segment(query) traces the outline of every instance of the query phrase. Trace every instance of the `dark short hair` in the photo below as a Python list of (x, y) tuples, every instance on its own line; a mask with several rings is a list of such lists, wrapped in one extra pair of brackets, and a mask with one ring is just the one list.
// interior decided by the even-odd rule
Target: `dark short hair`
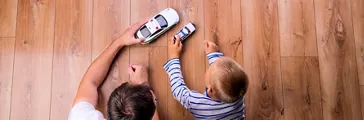
[(107, 105), (107, 114), (108, 120), (149, 120), (153, 117), (156, 107), (154, 103), (154, 99), (149, 86), (143, 85), (133, 85), (127, 82), (121, 85), (112, 92)]

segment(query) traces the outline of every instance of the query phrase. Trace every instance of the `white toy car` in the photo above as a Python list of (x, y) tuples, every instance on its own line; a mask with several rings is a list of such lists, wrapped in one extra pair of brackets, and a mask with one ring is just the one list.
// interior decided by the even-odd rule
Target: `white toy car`
[[(180, 40), (183, 41), (188, 37), (195, 32), (196, 28), (196, 26), (191, 22), (190, 22), (187, 24), (178, 32), (177, 33), (175, 36), (178, 36), (176, 35), (180, 36)], [(176, 39), (176, 37), (173, 38)]]
[(161, 35), (174, 26), (179, 22), (179, 17), (177, 13), (174, 9), (170, 8), (167, 8), (159, 13), (153, 17), (139, 29), (135, 34), (135, 38), (145, 38), (145, 40), (143, 44), (147, 44), (158, 38)]

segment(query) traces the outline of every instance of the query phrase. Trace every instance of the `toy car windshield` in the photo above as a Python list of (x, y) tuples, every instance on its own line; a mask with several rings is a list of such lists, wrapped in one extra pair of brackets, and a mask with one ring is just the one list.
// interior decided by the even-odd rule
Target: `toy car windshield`
[(157, 15), (155, 18), (161, 27), (164, 28), (168, 26), (168, 24), (165, 18), (161, 15)]
[[(154, 20), (158, 22), (154, 22), (153, 20), (149, 21), (151, 22), (155, 25), (155, 24), (159, 24), (159, 25), (162, 28), (155, 28), (155, 31), (156, 32), (151, 33), (151, 32), (145, 24), (140, 30), (141, 34), (145, 37), (148, 37), (152, 35), (156, 34), (168, 26), (168, 24), (165, 18), (161, 15), (157, 15), (154, 19), (156, 19)], [(150, 29), (153, 29), (154, 29), (152, 26)], [(156, 25), (157, 27), (158, 25)], [(154, 30), (151, 30), (153, 31), (154, 31)]]
[(143, 36), (147, 37), (151, 34), (147, 27), (144, 25), (140, 30), (140, 31)]

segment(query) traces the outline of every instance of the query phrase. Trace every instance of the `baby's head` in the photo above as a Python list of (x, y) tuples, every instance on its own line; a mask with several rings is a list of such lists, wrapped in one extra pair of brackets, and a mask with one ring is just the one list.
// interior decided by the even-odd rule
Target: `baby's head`
[(242, 68), (237, 62), (230, 58), (226, 57), (221, 57), (213, 63), (206, 72), (205, 83), (207, 87), (207, 93), (213, 98), (226, 103), (231, 103), (236, 101), (242, 97), (244, 96), (247, 91), (248, 85), (248, 78)]

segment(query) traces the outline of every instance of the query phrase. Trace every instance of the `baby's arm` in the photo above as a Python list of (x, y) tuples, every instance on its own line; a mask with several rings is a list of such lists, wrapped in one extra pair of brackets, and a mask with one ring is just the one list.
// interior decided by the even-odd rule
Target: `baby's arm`
[(207, 54), (207, 58), (209, 62), (210, 65), (214, 62), (220, 57), (223, 56), (223, 53), (219, 52), (212, 52)]
[(179, 58), (172, 58), (174, 59), (170, 59), (164, 66), (165, 71), (168, 73), (170, 80), (171, 87), (172, 93), (175, 99), (181, 103), (184, 107), (188, 109), (189, 105), (189, 95), (191, 91), (188, 89), (184, 82), (183, 75), (182, 77), (180, 62)]
[(218, 47), (215, 43), (208, 41), (204, 41), (204, 45), (205, 53), (207, 54), (207, 58), (209, 62), (210, 65), (214, 62), (220, 57), (223, 56), (223, 53), (219, 52), (219, 48)]
[(169, 60), (164, 66), (164, 68), (168, 74), (169, 75), (172, 93), (175, 99), (179, 101), (184, 107), (188, 109), (189, 103), (189, 95), (191, 91), (188, 89), (184, 82), (184, 80), (181, 71), (180, 61), (179, 57), (182, 50), (183, 45), (181, 41), (179, 36), (176, 36), (176, 40), (174, 40), (174, 37), (171, 38), (168, 45), (168, 54)]

